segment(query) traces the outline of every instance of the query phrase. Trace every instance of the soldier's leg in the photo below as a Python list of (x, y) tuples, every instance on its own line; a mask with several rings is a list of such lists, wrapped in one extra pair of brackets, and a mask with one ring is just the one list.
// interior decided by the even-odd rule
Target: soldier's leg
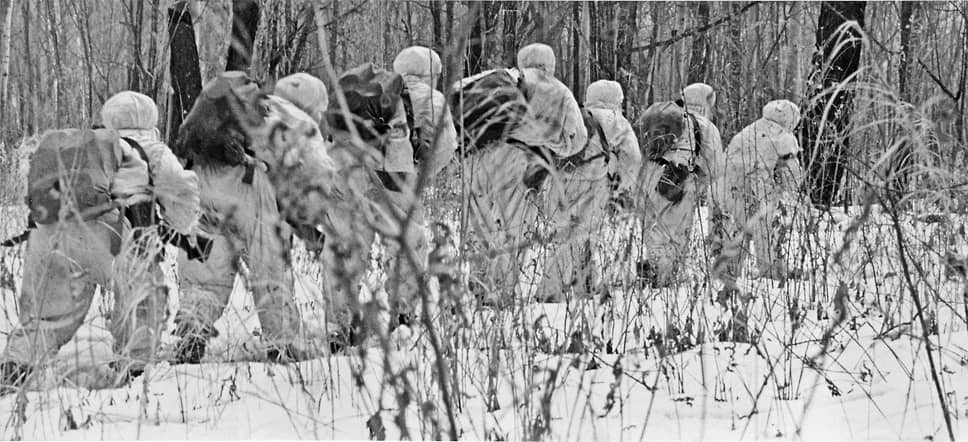
[(696, 210), (695, 192), (687, 190), (682, 199), (677, 202), (666, 201), (658, 206), (659, 210), (652, 225), (644, 226), (643, 236), (647, 261), (650, 268), (648, 272), (655, 286), (665, 287), (675, 284), (678, 279), (683, 259), (689, 248), (689, 241)]
[(468, 220), (470, 237), (467, 243), (478, 262), (472, 264), (472, 283), (484, 298), (499, 302), (509, 301), (513, 293), (519, 293), (518, 286), (523, 268), (527, 242), (536, 222), (537, 210), (535, 199), (523, 182), (525, 170), (530, 163), (528, 155), (518, 148), (510, 145), (501, 145), (472, 155), (469, 159), (470, 191)]
[(31, 232), (26, 251), (23, 282), (19, 303), (21, 326), (10, 334), (3, 356), (5, 378), (0, 383), (16, 385), (26, 380), (24, 376), (34, 367), (42, 364), (56, 355), (57, 351), (74, 336), (88, 312), (97, 286), (105, 287), (110, 277), (112, 261), (120, 241), (120, 225), (93, 221), (85, 223), (67, 223), (39, 226)]
[(240, 204), (251, 205), (250, 212), (243, 208), (239, 213), (247, 215), (238, 219), (246, 252), (245, 259), (250, 271), (249, 282), (264, 338), (271, 348), (281, 348), (295, 344), (302, 337), (303, 327), (294, 299), (294, 285), (290, 255), (291, 243), (291, 231), (279, 215), (274, 190), (263, 172), (256, 171), (252, 185), (248, 188), (249, 192)]
[(540, 291), (541, 297), (550, 300), (559, 300), (564, 293), (574, 291), (581, 295), (594, 294), (593, 288), (589, 286), (595, 278), (590, 246), (598, 232), (607, 197), (603, 182), (590, 180), (573, 180), (564, 184), (563, 195), (567, 200), (564, 206), (569, 210), (560, 210), (552, 220), (557, 231), (546, 258)]
[[(410, 261), (409, 257), (404, 255), (407, 251), (401, 249), (401, 245), (399, 241), (387, 238), (384, 242), (386, 258), (386, 270), (387, 280), (385, 286), (390, 299), (391, 321), (391, 327), (397, 323), (404, 324), (411, 321), (420, 319), (412, 317), (421, 303), (421, 290), (429, 290), (425, 276), (420, 274)], [(414, 213), (405, 235), (416, 260), (422, 268), (426, 268), (429, 251), (429, 241), (424, 222), (424, 206), (418, 201), (410, 202), (401, 194), (397, 199), (391, 200), (396, 210), (402, 211), (407, 210), (409, 204), (413, 204)]]
[(219, 335), (213, 324), (222, 314), (230, 299), (239, 263), (238, 251), (225, 236), (213, 234), (209, 238), (211, 242), (211, 251), (204, 261), (191, 260), (183, 250), (178, 253), (178, 276), (179, 308), (175, 318), (175, 334), (182, 339), (176, 349), (175, 361), (182, 363), (199, 363), (204, 356), (205, 346), (208, 340)]
[(146, 234), (134, 240), (139, 247), (123, 247), (121, 256), (115, 261), (115, 276), (114, 281), (115, 301), (114, 310), (109, 327), (115, 340), (115, 352), (125, 359), (123, 368), (134, 374), (143, 370), (145, 365), (155, 359), (164, 329), (167, 312), (168, 287), (165, 283), (160, 261), (164, 245), (156, 235)]
[(753, 233), (753, 240), (756, 254), (757, 268), (761, 277), (784, 280), (790, 276), (786, 260), (785, 250), (789, 226), (785, 225), (781, 205), (774, 201), (764, 205), (765, 211), (757, 228)]

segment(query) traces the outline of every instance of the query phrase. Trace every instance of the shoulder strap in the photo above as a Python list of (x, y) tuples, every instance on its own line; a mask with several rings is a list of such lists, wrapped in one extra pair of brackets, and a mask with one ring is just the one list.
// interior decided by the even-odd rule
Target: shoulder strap
[(121, 137), (121, 139), (128, 143), (137, 152), (141, 158), (146, 164), (148, 171), (148, 181), (149, 187), (153, 188), (153, 180), (152, 176), (151, 165), (146, 152), (140, 144), (130, 137)]
[[(131, 223), (132, 227), (145, 227), (157, 224), (161, 217), (157, 214), (158, 207), (153, 197), (151, 200), (123, 208), (124, 215)], [(142, 160), (146, 163), (148, 174), (148, 184), (153, 194), (154, 186), (150, 162), (146, 152), (140, 144), (130, 137), (121, 137), (121, 139), (128, 143), (133, 149), (137, 151)]]
[(414, 164), (418, 163), (426, 153), (423, 148), (420, 133), (420, 128), (416, 127), (415, 122), (415, 115), (412, 101), (409, 90), (405, 84), (400, 97), (403, 103), (406, 119), (410, 132), (410, 140), (413, 148)]
[(693, 126), (694, 144), (694, 154), (698, 156), (701, 154), (702, 138), (702, 132), (697, 119), (694, 114), (686, 110), (685, 113), (691, 122)]

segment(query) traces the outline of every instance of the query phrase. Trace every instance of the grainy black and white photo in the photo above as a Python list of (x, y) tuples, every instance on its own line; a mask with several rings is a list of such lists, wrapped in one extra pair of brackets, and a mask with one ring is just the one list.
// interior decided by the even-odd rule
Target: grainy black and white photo
[(516, 440), (579, 441), (714, 440), (954, 440), (968, 435), (968, 2), (956, 1), (38, 0), (0, 0), (0, 440)]

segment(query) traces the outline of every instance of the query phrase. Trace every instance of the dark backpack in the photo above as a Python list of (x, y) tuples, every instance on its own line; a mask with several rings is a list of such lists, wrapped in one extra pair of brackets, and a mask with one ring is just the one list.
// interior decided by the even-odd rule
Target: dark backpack
[(219, 164), (236, 165), (247, 164), (247, 156), (254, 156), (250, 148), (248, 135), (240, 123), (241, 116), (236, 114), (230, 103), (233, 99), (244, 102), (254, 102), (265, 95), (256, 82), (240, 71), (228, 71), (220, 74), (206, 84), (179, 129), (179, 134), (172, 151), (179, 157), (187, 160), (190, 169), (195, 164), (204, 165)]
[[(638, 121), (643, 135), (641, 145), (644, 158), (665, 166), (656, 189), (658, 193), (674, 204), (680, 203), (685, 195), (684, 181), (696, 171), (694, 159), (700, 154), (702, 143), (701, 129), (695, 116), (687, 111), (680, 101), (658, 102), (649, 107)], [(691, 122), (693, 129), (692, 161), (685, 165), (668, 163), (662, 156), (674, 148), (676, 141), (681, 134), (686, 125), (686, 118)]]
[(493, 142), (502, 140), (512, 131), (520, 125), (528, 111), (528, 102), (521, 88), (520, 79), (515, 80), (506, 69), (497, 69), (471, 81), (451, 93), (452, 113), (457, 131), (463, 135), (462, 153), (466, 154), (484, 147)]
[(31, 219), (37, 224), (51, 224), (62, 220), (79, 218), (86, 221), (97, 217), (115, 208), (110, 192), (111, 184), (121, 162), (118, 135), (114, 130), (67, 129), (47, 133), (42, 139), (38, 148), (29, 159), (27, 202)]
[[(374, 67), (370, 62), (345, 72), (338, 78), (338, 85), (342, 89), (346, 102), (347, 110), (352, 116), (351, 121), (362, 139), (368, 142), (379, 138), (389, 132), (391, 128), (390, 123), (393, 118), (402, 95), (405, 89), (402, 76), (384, 69)], [(329, 109), (326, 113), (326, 120), (330, 127), (338, 130), (349, 131), (349, 127), (336, 94), (331, 94)], [(377, 146), (382, 150), (385, 146)]]

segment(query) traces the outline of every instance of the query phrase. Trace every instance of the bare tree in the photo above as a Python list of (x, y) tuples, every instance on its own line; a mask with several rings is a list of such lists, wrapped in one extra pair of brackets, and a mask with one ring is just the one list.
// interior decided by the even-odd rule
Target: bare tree
[(255, 37), (259, 20), (259, 3), (255, 0), (233, 0), (232, 9), (233, 22), (226, 66), (226, 70), (236, 70), (247, 71), (251, 63)]
[[(901, 100), (910, 102), (912, 93), (909, 88), (912, 63), (911, 40), (912, 19), (916, 6), (916, 2), (902, 1), (900, 5), (899, 17), (900, 37), (900, 57), (898, 77), (898, 94)], [(908, 179), (908, 173), (907, 168), (910, 162), (911, 148), (910, 143), (903, 141), (891, 163), (891, 173), (894, 190), (902, 191), (907, 187)]]
[(807, 183), (810, 187), (813, 203), (829, 207), (841, 193), (846, 163), (845, 155), (849, 152), (848, 130), (852, 95), (849, 90), (839, 89), (843, 82), (853, 75), (859, 67), (862, 44), (858, 30), (847, 23), (854, 22), (863, 28), (866, 2), (822, 2), (816, 37), (817, 45), (814, 63), (813, 99), (811, 108), (806, 113), (802, 127), (802, 145), (806, 156), (809, 175)]
[[(168, 29), (170, 45), (170, 73), (173, 95), (169, 102), (168, 133), (167, 137), (170, 146), (176, 146), (175, 142), (181, 124), (201, 90), (201, 77), (198, 54), (193, 26), (188, 1), (180, 1), (173, 4), (169, 9)], [(176, 155), (184, 156), (188, 153), (175, 151)]]
[(12, 31), (12, 20), (13, 0), (0, 0), (0, 122), (6, 121), (6, 110), (8, 106), (8, 93), (10, 56), (10, 52)]
[[(702, 32), (693, 37), (690, 63), (687, 76), (687, 82), (692, 83), (705, 81), (707, 60), (708, 33)], [(698, 25), (703, 26), (708, 25), (709, 21), (709, 2), (702, 1), (694, 4), (695, 13)]]
[(62, 22), (61, 17), (60, 4), (60, 0), (47, 0), (45, 4), (47, 11), (47, 18), (46, 23), (49, 43), (53, 51), (54, 73), (54, 78), (52, 84), (55, 91), (53, 95), (55, 106), (54, 114), (55, 120), (55, 125), (59, 127), (64, 124), (64, 114), (69, 105), (66, 98), (62, 83), (64, 76), (60, 39)]

